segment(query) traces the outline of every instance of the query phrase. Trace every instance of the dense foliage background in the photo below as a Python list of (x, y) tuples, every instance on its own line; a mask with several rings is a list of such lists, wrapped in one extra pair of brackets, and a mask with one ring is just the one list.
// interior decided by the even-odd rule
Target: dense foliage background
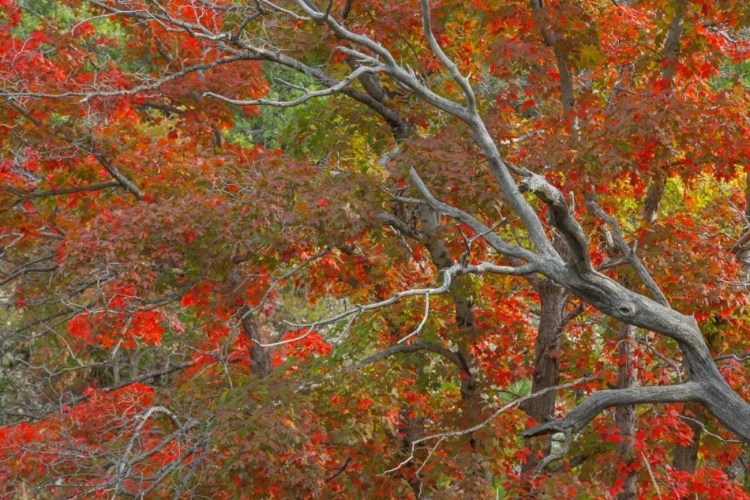
[(0, 498), (400, 498), (429, 499), (580, 498), (750, 498), (748, 406), (750, 399), (750, 219), (750, 65), (750, 6), (735, 0), (434, 1), (326, 0), (0, 0)]

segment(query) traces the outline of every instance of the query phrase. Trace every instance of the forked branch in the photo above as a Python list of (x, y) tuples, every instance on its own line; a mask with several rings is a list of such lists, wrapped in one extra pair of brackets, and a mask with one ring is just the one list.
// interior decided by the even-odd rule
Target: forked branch
[(610, 227), (614, 242), (618, 249), (623, 255), (624, 260), (635, 270), (641, 280), (647, 288), (652, 297), (658, 302), (664, 306), (669, 307), (668, 301), (644, 265), (635, 253), (635, 250), (628, 245), (616, 220), (610, 216), (600, 207), (596, 201), (595, 195), (588, 194), (585, 202), (589, 210), (589, 212), (603, 220)]

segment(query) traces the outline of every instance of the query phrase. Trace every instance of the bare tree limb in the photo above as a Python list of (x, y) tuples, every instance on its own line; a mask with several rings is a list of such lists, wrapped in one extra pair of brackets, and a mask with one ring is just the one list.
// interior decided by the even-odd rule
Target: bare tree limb
[(453, 363), (461, 370), (468, 375), (472, 375), (470, 370), (466, 363), (458, 353), (436, 343), (425, 341), (421, 341), (410, 344), (396, 344), (365, 359), (359, 362), (354, 367), (358, 369), (383, 360), (398, 354), (412, 353), (416, 352), (425, 351), (431, 352), (439, 355)]
[(604, 410), (613, 406), (641, 404), (697, 401), (702, 403), (705, 399), (705, 393), (701, 385), (696, 382), (688, 382), (686, 383), (672, 386), (642, 387), (599, 391), (593, 394), (585, 401), (569, 412), (564, 418), (553, 420), (523, 432), (523, 436), (530, 437), (557, 432), (564, 432), (571, 429), (574, 434), (581, 431), (586, 425)]
[(650, 292), (652, 298), (664, 306), (669, 307), (669, 302), (635, 252), (626, 242), (618, 223), (615, 218), (610, 216), (598, 205), (594, 194), (587, 194), (585, 202), (591, 214), (598, 217), (606, 222), (611, 229), (614, 241), (618, 249), (623, 255), (625, 260), (636, 272), (641, 280)]
[(25, 192), (6, 186), (0, 186), (0, 190), (2, 190), (10, 192), (17, 196), (19, 201), (30, 199), (54, 196), (59, 196), (84, 192), (96, 191), (121, 186), (120, 182), (116, 181), (110, 181), (110, 182), (67, 188), (54, 189), (41, 191), (33, 191)]
[(304, 103), (311, 99), (329, 96), (338, 93), (355, 81), (362, 75), (377, 73), (383, 70), (383, 66), (372, 67), (366, 66), (360, 66), (343, 80), (334, 85), (318, 91), (308, 91), (300, 97), (291, 101), (277, 101), (264, 99), (246, 100), (233, 99), (222, 95), (211, 92), (203, 92), (203, 96), (217, 99), (231, 104), (240, 106), (263, 105), (274, 107), (294, 107)]
[(435, 38), (432, 30), (429, 0), (420, 0), (423, 30), (429, 46), (442, 65), (448, 70), (454, 80), (462, 90), (466, 100), (466, 107), (469, 113), (473, 114), (476, 113), (476, 101), (474, 92), (467, 78), (462, 75), (453, 61), (445, 54)]
[(506, 256), (520, 259), (527, 262), (532, 262), (537, 260), (536, 254), (521, 247), (508, 244), (494, 233), (486, 226), (473, 217), (464, 212), (439, 201), (434, 197), (414, 169), (411, 169), (409, 175), (411, 182), (431, 207), (439, 212), (444, 214), (461, 222), (469, 227), (475, 232), (479, 234), (484, 234), (483, 239), (494, 249), (499, 253)]

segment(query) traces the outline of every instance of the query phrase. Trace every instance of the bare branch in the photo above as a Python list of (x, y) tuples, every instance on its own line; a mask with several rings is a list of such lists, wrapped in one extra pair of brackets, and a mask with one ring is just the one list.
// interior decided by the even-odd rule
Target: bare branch
[(291, 101), (277, 101), (264, 99), (246, 100), (238, 100), (211, 92), (205, 92), (201, 95), (205, 97), (215, 98), (228, 103), (239, 106), (264, 105), (275, 107), (295, 107), (314, 98), (330, 96), (339, 92), (365, 74), (377, 73), (383, 70), (384, 66), (371, 67), (367, 66), (360, 66), (343, 80), (334, 85), (318, 91), (308, 91), (303, 96)]
[(425, 294), (425, 308), (422, 320), (421, 320), (416, 329), (404, 337), (398, 340), (397, 344), (402, 344), (406, 342), (410, 338), (419, 334), (422, 330), (429, 316), (430, 310), (430, 303), (429, 294)]
[[(146, 91), (157, 90), (166, 83), (179, 79), (189, 74), (208, 70), (217, 66), (233, 62), (254, 59), (247, 54), (240, 54), (217, 59), (209, 63), (199, 64), (189, 66), (161, 78), (155, 79), (149, 82), (126, 89), (103, 91), (98, 90), (86, 91), (70, 91), (57, 94), (43, 93), (23, 91), (14, 92), (7, 88), (0, 91), (0, 96), (8, 100), (28, 97), (57, 99), (61, 98), (80, 97), (83, 103), (95, 98), (132, 96)], [(92, 3), (99, 5), (99, 3), (93, 0), (88, 0)]]
[(454, 62), (450, 60), (439, 45), (432, 31), (429, 0), (420, 0), (422, 18), (423, 30), (431, 50), (436, 56), (442, 65), (449, 70), (451, 76), (461, 88), (466, 100), (466, 106), (470, 114), (476, 113), (476, 101), (475, 96), (468, 79), (461, 74)]
[(593, 394), (585, 401), (569, 412), (564, 418), (552, 420), (521, 433), (525, 438), (558, 432), (563, 432), (569, 429), (575, 434), (581, 431), (585, 426), (605, 409), (613, 406), (643, 404), (667, 403), (692, 401), (701, 402), (705, 401), (706, 395), (701, 385), (696, 382), (687, 382), (682, 384), (670, 386), (640, 387), (599, 391)]
[[(470, 113), (468, 109), (454, 102), (435, 93), (421, 82), (412, 71), (408, 71), (398, 64), (390, 52), (378, 43), (366, 36), (357, 34), (347, 29), (335, 21), (331, 16), (326, 17), (326, 23), (338, 37), (366, 48), (382, 59), (386, 68), (384, 72), (392, 76), (395, 80), (409, 89), (428, 103), (443, 111), (447, 112), (469, 123), (477, 113)], [(314, 19), (319, 20), (324, 19), (324, 14), (313, 7), (304, 0), (295, 0), (296, 4), (309, 16)]]
[(575, 269), (577, 273), (582, 274), (588, 273), (593, 271), (589, 255), (588, 242), (583, 230), (570, 212), (565, 198), (562, 193), (542, 176), (534, 174), (523, 179), (519, 186), (520, 192), (532, 192), (547, 205), (551, 224), (558, 230), (566, 243), (568, 250), (566, 257), (566, 262)]
[(512, 266), (502, 266), (486, 262), (483, 262), (477, 265), (465, 265), (461, 270), (460, 274), (483, 274), (487, 273), (494, 274), (518, 276), (523, 276), (535, 273), (539, 271), (538, 265), (532, 263), (516, 267)]
[(534, 474), (536, 476), (540, 475), (550, 464), (565, 457), (569, 451), (572, 443), (573, 434), (571, 429), (565, 429), (564, 434), (565, 438), (560, 449), (544, 457), (536, 466)]
[(327, 319), (306, 324), (292, 324), (296, 327), (306, 328), (306, 332), (299, 336), (294, 338), (266, 344), (257, 343), (263, 347), (273, 347), (299, 341), (306, 338), (322, 326), (335, 323), (353, 315), (359, 315), (365, 312), (385, 307), (393, 304), (404, 298), (421, 295), (435, 294), (435, 295), (447, 292), (450, 286), (453, 276), (460, 273), (462, 267), (459, 263), (448, 268), (442, 270), (443, 282), (441, 286), (433, 288), (412, 289), (397, 293), (387, 299), (372, 304), (356, 306)]
[(426, 237), (426, 235), (417, 229), (408, 225), (398, 218), (391, 214), (384, 213), (376, 214), (376, 218), (381, 222), (388, 225), (397, 231), (419, 242), (423, 241)]
[(461, 370), (468, 375), (471, 375), (471, 371), (465, 360), (463, 360), (459, 353), (435, 343), (425, 341), (422, 341), (411, 344), (396, 344), (365, 359), (359, 362), (355, 366), (356, 369), (381, 361), (397, 354), (410, 353), (425, 351), (431, 352), (439, 355), (453, 363)]
[(458, 437), (472, 434), (490, 425), (497, 417), (510, 410), (517, 408), (524, 402), (541, 396), (549, 392), (565, 390), (580, 384), (597, 380), (597, 376), (589, 376), (567, 383), (545, 388), (535, 393), (520, 397), (496, 410), (487, 418), (481, 422), (475, 425), (465, 429), (429, 435), (412, 441), (411, 446), (411, 452), (410, 456), (395, 467), (384, 472), (384, 474), (397, 471), (412, 461), (415, 456), (416, 447), (421, 444), (430, 441), (437, 440), (441, 442), (449, 438)]
[(118, 181), (123, 188), (130, 192), (139, 200), (143, 199), (144, 194), (135, 184), (122, 174), (119, 171), (103, 154), (95, 150), (91, 151), (91, 153), (97, 160), (110, 174), (113, 177)]
[(337, 477), (344, 472), (351, 460), (351, 456), (347, 456), (341, 466), (340, 466), (334, 470), (333, 474), (332, 474), (323, 481), (327, 483), (332, 481)]
[(669, 308), (669, 303), (667, 299), (651, 276), (649, 272), (635, 253), (634, 249), (627, 244), (618, 223), (616, 219), (608, 215), (597, 203), (595, 193), (587, 194), (585, 202), (591, 214), (598, 217), (606, 222), (611, 229), (614, 241), (618, 249), (623, 255), (626, 262), (630, 264), (649, 291), (654, 300)]
[(655, 355), (661, 359), (666, 363), (674, 370), (678, 383), (683, 383), (683, 378), (680, 367), (677, 362), (666, 356), (660, 352), (655, 348), (645, 339), (638, 339), (637, 343), (646, 347), (648, 351)]
[(747, 361), (750, 357), (750, 351), (744, 353), (740, 355), (736, 354), (732, 354), (722, 355), (714, 357), (714, 361), (720, 361), (724, 360), (731, 359), (735, 361), (742, 362)]
[(415, 187), (431, 207), (435, 210), (461, 222), (469, 227), (478, 234), (484, 234), (483, 239), (494, 249), (501, 254), (530, 262), (538, 260), (535, 254), (519, 246), (511, 245), (507, 243), (494, 233), (486, 226), (470, 215), (460, 210), (439, 201), (434, 197), (414, 169), (411, 169), (409, 175), (410, 180)]
[(36, 259), (20, 266), (10, 273), (4, 273), (0, 270), (0, 274), (6, 277), (0, 281), (0, 285), (6, 284), (18, 277), (31, 273), (53, 272), (58, 268), (58, 264), (54, 264), (50, 266), (42, 267), (30, 267), (39, 263), (54, 259), (57, 255), (51, 255)]
[(112, 188), (121, 186), (120, 182), (114, 181), (102, 183), (68, 188), (55, 189), (40, 191), (33, 191), (25, 192), (14, 189), (8, 186), (0, 186), (0, 190), (10, 192), (17, 196), (19, 201), (30, 199), (54, 196), (59, 196), (84, 192), (89, 192)]
[[(250, 308), (241, 316), (240, 321), (259, 310), (265, 305), (268, 298), (275, 289), (284, 281), (290, 278), (316, 260), (328, 254), (332, 250), (330, 246), (325, 248), (305, 259), (297, 265), (282, 274), (281, 276), (272, 278), (272, 283), (268, 288), (256, 307)], [(239, 263), (244, 261), (245, 257), (235, 257), (233, 260), (234, 263)]]
[(680, 414), (679, 418), (688, 422), (695, 424), (700, 427), (701, 432), (718, 440), (726, 444), (733, 444), (731, 443), (740, 444), (744, 441), (729, 439), (725, 438), (708, 430), (705, 424), (699, 420), (688, 416), (683, 414)]

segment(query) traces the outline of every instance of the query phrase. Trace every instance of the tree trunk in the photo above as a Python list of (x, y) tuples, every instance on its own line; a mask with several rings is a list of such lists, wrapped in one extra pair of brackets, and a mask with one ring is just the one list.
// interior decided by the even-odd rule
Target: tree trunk
[[(460, 278), (452, 281), (449, 290), (450, 295), (454, 303), (455, 319), (458, 328), (457, 345), (459, 354), (469, 369), (469, 373), (465, 373), (461, 380), (461, 394), (467, 410), (470, 414), (478, 412), (481, 403), (478, 397), (480, 393), (476, 379), (476, 362), (471, 353), (472, 346), (477, 340), (476, 320), (472, 301), (461, 287), (465, 280)], [(426, 206), (422, 206), (420, 210), (420, 219), (422, 231), (426, 237), (424, 244), (430, 255), (433, 263), (439, 271), (453, 265), (454, 261), (440, 234), (442, 229), (439, 223), (439, 214)], [(470, 418), (469, 426), (476, 423), (476, 419)]]
[(697, 421), (689, 420), (686, 422), (692, 432), (692, 442), (686, 446), (676, 445), (674, 452), (673, 465), (675, 469), (694, 473), (696, 468), (698, 452), (702, 430), (701, 422), (705, 417), (705, 411), (702, 405), (695, 403), (686, 403), (681, 414)]
[[(458, 331), (456, 341), (458, 354), (464, 368), (460, 378), (464, 426), (469, 427), (481, 422), (483, 415), (482, 392), (477, 377), (479, 370), (476, 360), (472, 353), (472, 349), (478, 338), (473, 302), (466, 290), (467, 279), (460, 277), (452, 281), (448, 291), (454, 303), (454, 315)], [(427, 206), (422, 206), (419, 213), (422, 232), (426, 237), (423, 242), (431, 257), (433, 263), (439, 271), (454, 265), (454, 260), (442, 238), (442, 228), (439, 222), (439, 214)], [(474, 460), (466, 471), (467, 476), (474, 475), (481, 477), (488, 492), (493, 482), (492, 472), (480, 461)], [(481, 449), (482, 443), (473, 435), (469, 441), (473, 449)]]
[[(622, 440), (617, 444), (618, 457), (621, 469), (624, 473), (624, 479), (623, 489), (617, 494), (617, 500), (635, 500), (637, 496), (637, 471), (635, 467), (637, 460), (635, 448), (636, 418), (635, 408), (632, 404), (615, 408), (615, 421)], [(619, 321), (618, 326), (619, 354), (620, 362), (618, 369), (617, 389), (625, 389), (635, 387), (637, 383), (637, 373), (633, 355), (636, 345), (636, 327)]]
[(262, 342), (257, 324), (254, 315), (250, 313), (248, 306), (243, 306), (239, 312), (242, 318), (242, 331), (249, 341), (248, 351), (250, 358), (250, 364), (252, 372), (259, 377), (263, 378), (269, 375), (271, 371), (270, 358), (268, 350), (260, 345)]
[[(541, 310), (535, 345), (535, 355), (534, 372), (531, 392), (536, 393), (545, 389), (559, 384), (559, 354), (561, 346), (561, 337), (565, 321), (565, 308), (569, 298), (569, 292), (550, 280), (544, 279), (535, 285), (540, 297)], [(540, 424), (554, 418), (557, 392), (551, 391), (538, 397), (527, 400), (520, 407)], [(549, 454), (551, 449), (551, 436), (546, 436), (542, 439), (534, 439), (529, 442), (529, 447), (533, 453), (530, 459), (522, 466), (522, 470), (527, 471), (534, 470), (540, 459)]]

